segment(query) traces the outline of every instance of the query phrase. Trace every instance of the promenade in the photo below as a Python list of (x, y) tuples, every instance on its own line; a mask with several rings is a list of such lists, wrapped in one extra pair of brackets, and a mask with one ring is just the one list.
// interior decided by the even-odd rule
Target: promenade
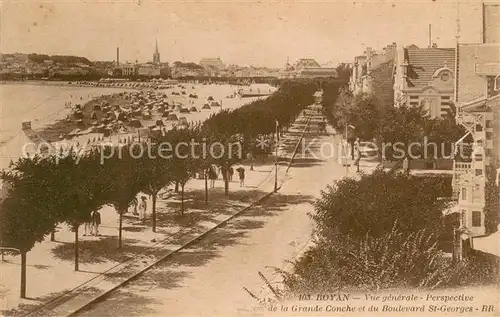
[[(80, 271), (73, 271), (74, 251), (74, 234), (62, 223), (58, 228), (55, 242), (51, 242), (49, 237), (37, 245), (28, 253), (27, 288), (28, 299), (24, 300), (19, 299), (20, 257), (6, 255), (0, 266), (2, 272), (1, 291), (2, 304), (1, 308), (4, 316), (61, 316), (72, 312), (96, 296), (113, 288), (204, 233), (208, 231), (272, 192), (274, 188), (274, 158), (263, 163), (254, 162), (254, 170), (250, 172), (250, 164), (243, 164), (246, 171), (245, 187), (240, 187), (236, 174), (230, 185), (230, 197), (224, 197), (224, 185), (221, 179), (217, 180), (215, 188), (209, 188), (209, 205), (204, 204), (204, 180), (192, 179), (186, 186), (184, 216), (180, 216), (180, 196), (174, 193), (171, 197), (160, 198), (157, 203), (157, 233), (152, 233), (150, 217), (143, 222), (130, 213), (125, 215), (123, 226), (123, 249), (117, 249), (118, 240), (118, 215), (112, 207), (106, 206), (101, 209), (102, 224), (99, 229), (100, 236), (80, 236)], [(291, 130), (279, 150), (279, 155), (283, 160), (278, 169), (278, 179), (280, 185), (285, 179), (286, 168), (301, 134), (300, 128), (304, 128), (307, 121), (304, 112), (297, 118), (296, 131)], [(151, 201), (148, 201), (148, 216), (150, 216)], [(79, 233), (83, 235), (84, 231), (82, 226)]]

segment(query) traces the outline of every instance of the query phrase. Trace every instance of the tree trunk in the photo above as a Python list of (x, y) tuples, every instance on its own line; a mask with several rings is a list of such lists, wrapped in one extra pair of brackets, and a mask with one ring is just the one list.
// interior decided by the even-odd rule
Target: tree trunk
[(228, 169), (226, 169), (224, 173), (225, 173), (226, 177), (225, 175), (224, 184), (225, 196), (229, 196), (229, 184), (228, 173)]
[(50, 241), (54, 242), (55, 240), (55, 229), (56, 231), (55, 227), (51, 232), (50, 237)]
[(155, 232), (156, 232), (156, 204), (157, 196), (158, 192), (153, 192), (152, 195), (152, 231)]
[(182, 184), (181, 187), (181, 216), (185, 215), (184, 214), (184, 184)]
[(122, 248), (122, 229), (123, 215), (123, 211), (121, 210), (119, 210), (119, 232), (118, 247), (119, 249)]
[(26, 297), (26, 276), (27, 262), (26, 257), (27, 253), (25, 252), (21, 252), (21, 278), (20, 293), (20, 297), (23, 299), (27, 298)]
[(179, 191), (179, 183), (177, 180), (175, 183), (175, 190), (174, 188), (175, 193), (178, 193)]
[(205, 204), (208, 205), (208, 170), (206, 170), (205, 173), (205, 178), (204, 176), (205, 182)]
[(75, 234), (74, 254), (74, 270), (77, 271), (79, 270), (79, 236), (78, 238), (79, 232), (79, 225), (77, 225), (74, 230)]

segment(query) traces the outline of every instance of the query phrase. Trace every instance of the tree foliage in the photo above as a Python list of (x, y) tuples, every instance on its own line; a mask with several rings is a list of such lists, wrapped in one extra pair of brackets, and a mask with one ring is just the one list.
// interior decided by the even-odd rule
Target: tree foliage
[(336, 182), (333, 186), (329, 186), (321, 193), (321, 197), (314, 203), (316, 213), (312, 216), (317, 228), (318, 236), (323, 239), (330, 239), (338, 234), (362, 237), (368, 234), (376, 237), (390, 231), (395, 222), (397, 222), (397, 229), (408, 232), (426, 228), (438, 229), (440, 225), (440, 219), (446, 203), (436, 198), (443, 196), (443, 193), (438, 192), (426, 179), (393, 172), (386, 172), (382, 170), (376, 170), (372, 175), (363, 175), (360, 180), (348, 178)]

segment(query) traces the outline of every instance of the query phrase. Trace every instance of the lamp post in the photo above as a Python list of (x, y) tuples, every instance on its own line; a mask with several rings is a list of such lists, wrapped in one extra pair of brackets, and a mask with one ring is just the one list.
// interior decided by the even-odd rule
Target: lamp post
[(274, 192), (277, 192), (278, 188), (277, 182), (278, 174), (278, 151), (279, 127), (279, 123), (276, 119), (276, 135), (275, 154), (276, 158), (275, 165), (275, 177)]

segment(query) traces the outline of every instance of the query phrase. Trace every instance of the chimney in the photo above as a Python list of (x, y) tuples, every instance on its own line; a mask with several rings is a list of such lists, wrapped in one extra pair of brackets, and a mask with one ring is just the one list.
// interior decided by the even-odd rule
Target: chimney
[(119, 47), (117, 47), (116, 52), (116, 67), (119, 67)]
[(429, 24), (428, 35), (428, 48), (431, 48), (432, 46), (432, 35), (431, 24)]
[(22, 130), (31, 130), (31, 121), (23, 121), (22, 124)]

